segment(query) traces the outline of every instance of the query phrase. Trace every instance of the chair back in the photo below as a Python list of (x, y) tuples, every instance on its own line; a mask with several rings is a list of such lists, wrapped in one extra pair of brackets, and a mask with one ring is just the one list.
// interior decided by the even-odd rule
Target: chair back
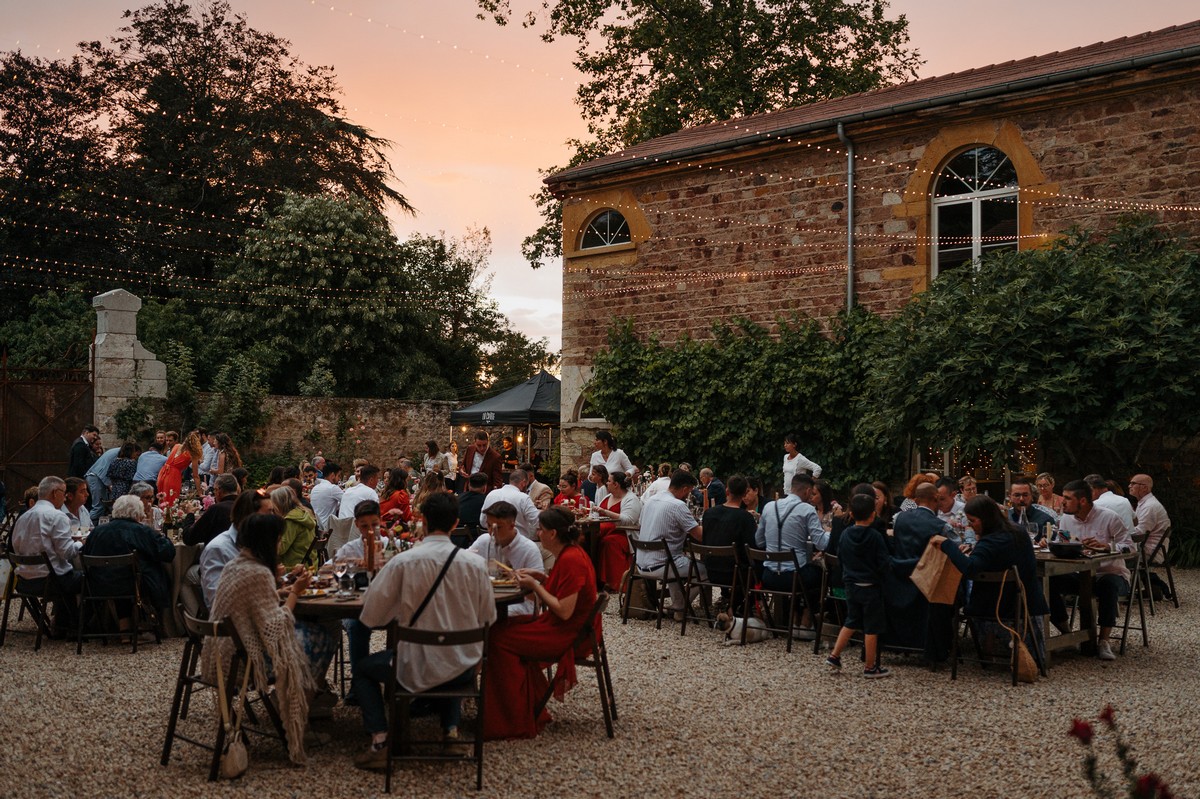
[(631, 547), (634, 551), (653, 552), (663, 552), (670, 554), (665, 539), (644, 540), (633, 535), (628, 536)]
[(131, 568), (135, 574), (139, 571), (139, 560), (136, 553), (131, 552), (121, 555), (100, 556), (90, 555), (81, 555), (81, 563), (85, 574), (93, 569), (116, 568)]
[(740, 558), (737, 547), (733, 545), (725, 545), (721, 546), (701, 544), (689, 538), (685, 541), (684, 552), (694, 560), (703, 561), (710, 557), (729, 558), (735, 561), (735, 565), (740, 565)]
[(331, 558), (336, 556), (336, 552), (345, 544), (360, 536), (352, 516), (345, 518), (331, 518), (331, 530), (326, 543), (326, 549)]
[(44, 597), (49, 595), (50, 580), (46, 581), (45, 588), (42, 592), (34, 593), (18, 591), (20, 583), (16, 582), (18, 567), (23, 566), (33, 567), (42, 566), (47, 570), (47, 576), (52, 580), (56, 580), (57, 576), (49, 557), (44, 551), (31, 555), (24, 555), (11, 551), (7, 555), (12, 567), (14, 586), (14, 592), (19, 595)]
[(206, 637), (217, 638), (227, 638), (232, 641), (237, 652), (244, 652), (244, 646), (234, 624), (229, 618), (213, 619), (200, 619), (185, 612), (183, 616), (185, 629), (189, 637), (199, 641)]
[(750, 564), (760, 564), (768, 562), (779, 563), (791, 563), (798, 570), (800, 567), (796, 551), (791, 549), (778, 552), (773, 552), (747, 547), (746, 552)]
[(460, 646), (478, 643), (485, 643), (489, 629), (488, 625), (472, 629), (453, 631), (429, 630), (403, 626), (394, 621), (388, 626), (388, 636), (389, 646), (398, 642), (405, 642), (425, 646)]

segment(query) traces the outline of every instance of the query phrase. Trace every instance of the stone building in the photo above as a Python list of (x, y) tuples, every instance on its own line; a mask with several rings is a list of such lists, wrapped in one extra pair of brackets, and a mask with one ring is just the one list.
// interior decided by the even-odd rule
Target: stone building
[(680, 131), (553, 175), (546, 182), (563, 201), (564, 256), (562, 398), (563, 459), (568, 464), (590, 451), (594, 430), (607, 424), (588, 409), (585, 390), (592, 358), (614, 317), (633, 319), (636, 330), (669, 341), (684, 333), (705, 338), (713, 322), (738, 315), (770, 327), (779, 316), (794, 313), (824, 321), (851, 302), (883, 314), (893, 312), (944, 270), (967, 267), (988, 250), (1040, 247), (1070, 226), (1109, 227), (1121, 213), (1144, 209), (1200, 235), (1200, 21), (1163, 30), (779, 111)]

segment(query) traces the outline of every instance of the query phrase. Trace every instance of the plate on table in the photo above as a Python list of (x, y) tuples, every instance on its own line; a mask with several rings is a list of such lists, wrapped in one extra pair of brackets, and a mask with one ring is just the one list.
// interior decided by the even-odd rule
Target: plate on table
[(324, 588), (309, 588), (304, 591), (303, 596), (311, 598), (318, 598), (328, 596), (331, 592)]

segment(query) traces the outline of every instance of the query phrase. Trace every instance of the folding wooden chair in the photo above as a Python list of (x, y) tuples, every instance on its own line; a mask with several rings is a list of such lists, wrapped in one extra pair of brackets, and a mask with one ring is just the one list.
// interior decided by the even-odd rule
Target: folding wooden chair
[[(116, 639), (128, 635), (132, 638), (132, 652), (136, 655), (140, 633), (149, 628), (154, 634), (156, 643), (161, 644), (161, 622), (155, 609), (144, 602), (141, 595), (140, 566), (137, 554), (132, 552), (124, 555), (110, 556), (82, 555), (83, 576), (81, 584), (80, 611), (77, 638), (77, 654), (81, 654), (84, 638)], [(94, 585), (98, 571), (107, 569), (128, 569), (132, 579), (131, 593), (112, 595), (95, 593)], [(127, 602), (130, 606), (130, 630), (122, 631), (117, 622), (110, 631), (104, 629), (108, 620), (96, 612), (96, 606), (109, 613), (111, 621), (118, 622), (121, 616), (117, 604)], [(91, 609), (90, 620), (99, 625), (99, 631), (88, 631), (89, 609)], [(142, 625), (143, 614), (149, 625)]]
[[(615, 738), (613, 723), (617, 717), (617, 711), (602, 629), (602, 618), (610, 600), (609, 594), (600, 591), (597, 596), (590, 619), (580, 631), (571, 645), (570, 651), (578, 653), (585, 644), (589, 645), (591, 655), (583, 656), (575, 655), (575, 666), (593, 669), (596, 674), (598, 689), (608, 738)], [(551, 674), (550, 683), (535, 709), (534, 716), (538, 717), (549, 702), (553, 694), (560, 675), (556, 671)]]
[(1139, 546), (1144, 552), (1140, 569), (1140, 576), (1144, 583), (1145, 596), (1148, 600), (1151, 616), (1155, 616), (1155, 602), (1151, 577), (1155, 565), (1154, 560), (1162, 554), (1162, 566), (1166, 572), (1168, 589), (1171, 594), (1170, 600), (1177, 609), (1179, 605), (1178, 593), (1174, 581), (1170, 562), (1171, 558), (1168, 544), (1172, 531), (1169, 526), (1156, 545), (1149, 551), (1145, 551), (1147, 543), (1145, 533), (1134, 537)]
[[(394, 761), (467, 761), (476, 763), (476, 789), (482, 789), (483, 761), (483, 733), (485, 706), (484, 684), (486, 676), (488, 626), (462, 631), (446, 632), (403, 627), (393, 621), (388, 628), (388, 649), (394, 651), (396, 644), (402, 642), (428, 647), (449, 646), (458, 647), (474, 644), (482, 644), (482, 654), (472, 682), (465, 686), (415, 692), (405, 689), (394, 677), (387, 682), (386, 703), (390, 710), (387, 765), (385, 781), (385, 792), (390, 793)], [(416, 699), (442, 699), (455, 700), (474, 699), (477, 711), (472, 755), (463, 756), (445, 753), (441, 750), (442, 740), (414, 739), (409, 737), (409, 713), (411, 702)], [(412, 746), (436, 747), (434, 752), (413, 753)]]
[[(817, 562), (821, 567), (822, 574), (820, 594), (821, 606), (812, 613), (816, 636), (814, 640), (814, 654), (819, 654), (822, 643), (826, 638), (837, 639), (845, 618), (845, 593), (843, 588), (835, 587), (834, 583), (840, 583), (840, 562), (836, 556), (825, 552)], [(833, 615), (832, 622), (828, 617), (831, 611)]]
[[(1144, 540), (1139, 542), (1131, 559), (1135, 563), (1131, 569), (1130, 592), (1127, 597), (1119, 597), (1118, 604), (1125, 603), (1125, 612), (1123, 622), (1121, 626), (1119, 654), (1124, 655), (1130, 630), (1140, 631), (1144, 647), (1149, 647), (1145, 608), (1143, 598), (1148, 591), (1149, 579), (1143, 581), (1142, 576), (1148, 574), (1145, 560), (1146, 556)], [(1139, 624), (1131, 625), (1132, 609), (1136, 601), (1139, 613)], [(1110, 633), (1110, 638), (1115, 637)]]
[[(744, 645), (752, 606), (759, 602), (763, 605), (762, 620), (770, 631), (786, 633), (787, 639), (786, 652), (791, 653), (794, 635), (794, 616), (803, 603), (803, 593), (800, 578), (800, 567), (795, 550), (773, 552), (747, 547), (747, 594), (743, 609), (742, 645)], [(752, 573), (757, 569), (766, 570), (768, 563), (792, 563), (790, 590), (770, 589), (752, 583)], [(789, 599), (789, 611), (781, 623), (776, 617), (776, 606), (779, 599), (784, 597)]]
[[(688, 567), (683, 586), (685, 596), (688, 600), (680, 630), (681, 636), (685, 635), (689, 618), (701, 619), (693, 613), (690, 599), (693, 595), (693, 589), (698, 592), (704, 617), (711, 627), (717, 622), (712, 610), (711, 591), (715, 587), (729, 592), (731, 610), (740, 588), (739, 576), (743, 566), (736, 546), (709, 546), (700, 544), (689, 538), (685, 540), (684, 552), (688, 557)], [(706, 565), (709, 558), (723, 558), (734, 562), (731, 582), (725, 583), (712, 580), (710, 571), (708, 577), (700, 578), (700, 565)]]
[[(218, 688), (216, 684), (205, 680), (196, 670), (205, 638), (232, 640), (234, 651), (228, 673), (225, 677), (224, 693), (216, 697), (216, 702), (223, 702), (232, 710), (242, 670), (247, 666), (248, 658), (245, 648), (232, 622), (228, 619), (212, 620), (201, 620), (185, 613), (184, 621), (187, 638), (182, 654), (160, 763), (164, 767), (168, 765), (173, 742), (178, 739), (213, 753), (208, 780), (215, 781), (219, 775), (220, 759), (226, 744), (226, 726), (218, 720), (215, 740), (210, 744), (178, 732), (178, 721), (186, 719), (192, 691), (198, 687)], [(274, 727), (274, 734), (251, 724), (243, 723), (242, 732), (279, 739), (287, 752), (286, 734), (277, 708), (259, 691), (254, 702), (261, 703)], [(248, 690), (256, 690), (251, 685)]]
[[(39, 651), (43, 638), (52, 638), (52, 625), (49, 608), (54, 592), (54, 581), (57, 579), (50, 560), (44, 552), (36, 555), (21, 555), (10, 551), (7, 556), (11, 566), (8, 581), (4, 588), (4, 599), (5, 605), (2, 622), (0, 622), (0, 647), (6, 639), (10, 611), (14, 600), (18, 601), (21, 613), (28, 611), (36, 626), (35, 651)], [(47, 571), (47, 578), (42, 581), (40, 589), (28, 589), (17, 576), (18, 566), (44, 566)]]
[[(972, 660), (984, 666), (1006, 662), (1013, 686), (1018, 685), (1018, 654), (1016, 645), (1011, 646), (1006, 658), (985, 654), (977, 626), (979, 622), (997, 621), (994, 605), (990, 614), (977, 616), (965, 613), (961, 591), (954, 607), (954, 633), (951, 645), (951, 679), (956, 680), (960, 661), (966, 659)], [(1042, 676), (1047, 676), (1044, 658), (1036, 641), (1037, 633), (1030, 617), (1026, 615), (1027, 601), (1024, 585), (1015, 566), (1005, 571), (976, 574), (972, 579), (976, 591), (981, 584), (996, 584), (1000, 590), (1008, 585), (1015, 587), (1017, 597), (1012, 616), (1002, 619), (1015, 630), (1028, 630), (1035, 640), (1035, 645), (1029, 648)], [(965, 624), (976, 647), (976, 658), (967, 658), (960, 653), (961, 630)], [(1003, 639), (1006, 643), (1011, 640), (1011, 635), (1006, 632)]]
[[(660, 629), (670, 585), (675, 584), (684, 589), (685, 581), (679, 572), (665, 540), (643, 540), (631, 535), (629, 539), (633, 557), (625, 589), (622, 623), (627, 624), (634, 580), (641, 580), (646, 585), (648, 598), (655, 602), (655, 608), (639, 608), (656, 613), (656, 629)], [(643, 569), (638, 566), (637, 559), (638, 552), (661, 554), (665, 559), (664, 564), (653, 569)], [(690, 597), (685, 592), (685, 600)]]

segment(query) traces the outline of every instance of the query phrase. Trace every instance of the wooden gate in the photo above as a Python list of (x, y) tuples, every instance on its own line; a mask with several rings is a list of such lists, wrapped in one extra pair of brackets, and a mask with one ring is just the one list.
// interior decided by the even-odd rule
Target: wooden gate
[(5, 357), (0, 364), (0, 477), (6, 484), (9, 509), (15, 509), (24, 491), (49, 474), (65, 477), (71, 445), (86, 425), (93, 423), (93, 387), (90, 369), (50, 369), (10, 368)]

